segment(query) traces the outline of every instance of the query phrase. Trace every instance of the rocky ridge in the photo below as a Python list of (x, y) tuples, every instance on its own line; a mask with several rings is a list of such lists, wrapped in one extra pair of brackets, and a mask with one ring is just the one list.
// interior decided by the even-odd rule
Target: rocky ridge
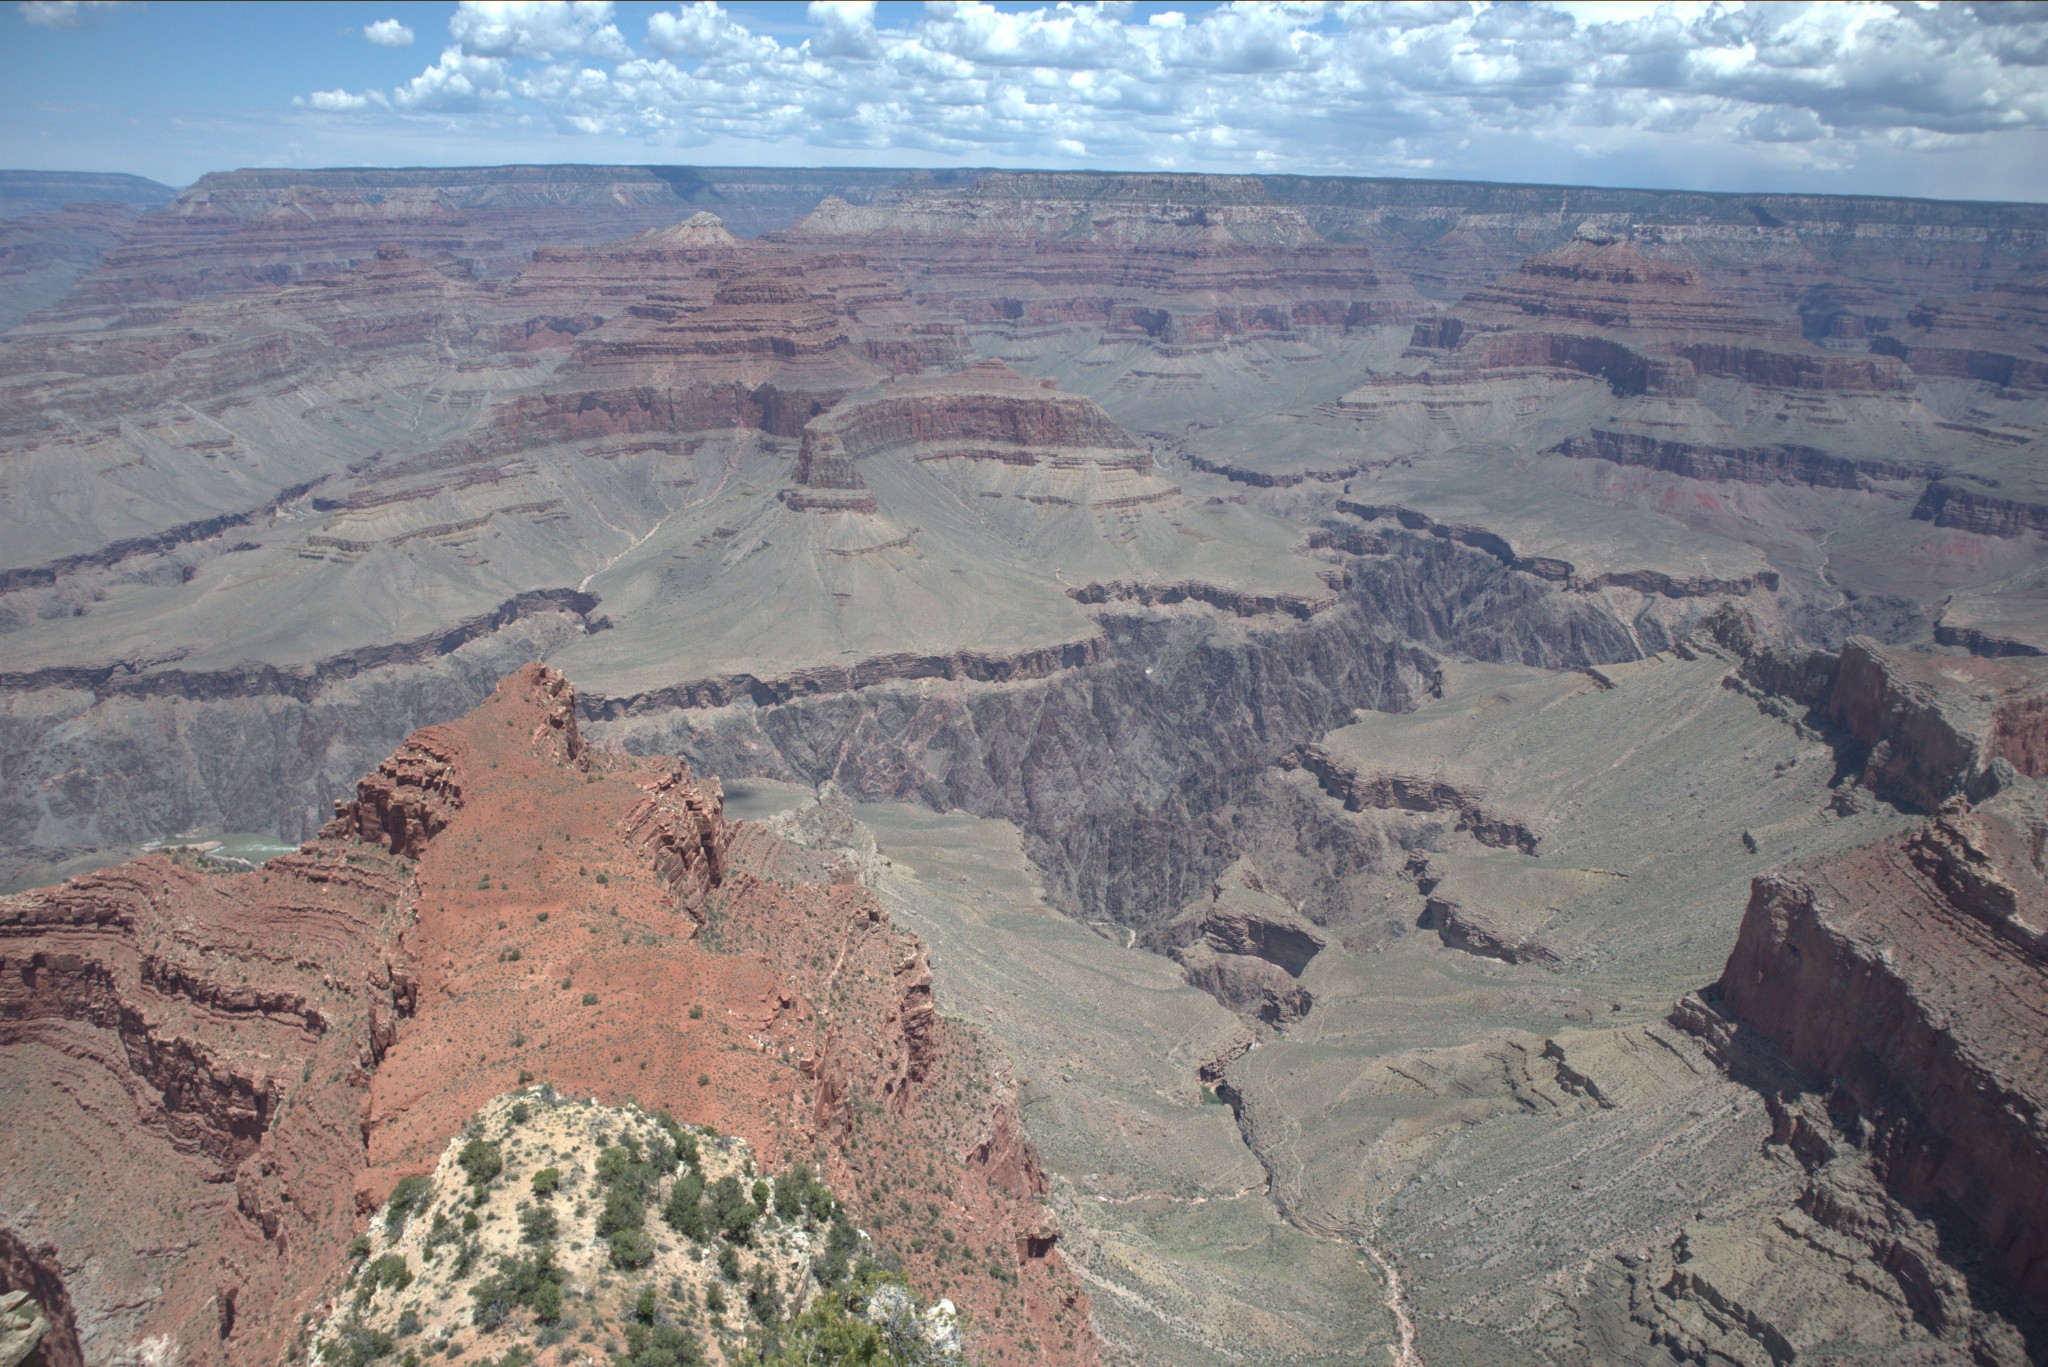
[[(339, 1277), (355, 1213), (382, 1202), (401, 1176), (427, 1168), (477, 1105), (529, 1074), (587, 1095), (634, 1095), (749, 1138), (765, 1162), (807, 1155), (915, 1282), (944, 1266), (992, 1344), (1048, 1335), (1079, 1360), (1092, 1356), (1084, 1299), (1067, 1278), (1035, 1203), (1042, 1179), (1015, 1114), (1015, 1087), (970, 1031), (934, 1016), (922, 952), (825, 862), (755, 829), (724, 826), (715, 785), (585, 748), (561, 677), (535, 667), (517, 674), (471, 719), (423, 732), (362, 786), (326, 836), (254, 873), (222, 874), (159, 856), (9, 901), (4, 1045), (10, 1073), (44, 1087), (137, 1098), (77, 1112), (79, 1130), (9, 1147), (9, 1239), (29, 1248), (98, 1248), (101, 1272), (84, 1282), (62, 1272), (60, 1342), (75, 1334), (87, 1360), (117, 1361), (162, 1338), (190, 1361), (276, 1361), (297, 1341), (315, 1300)], [(882, 1183), (946, 1205), (967, 1243), (928, 1246), (881, 1197)], [(93, 1176), (118, 1152), (166, 1180), (143, 1192)], [(124, 1213), (79, 1200), (54, 1209), (33, 1195), (61, 1188), (100, 1191)], [(131, 1245), (106, 1245), (110, 1228), (134, 1230)]]

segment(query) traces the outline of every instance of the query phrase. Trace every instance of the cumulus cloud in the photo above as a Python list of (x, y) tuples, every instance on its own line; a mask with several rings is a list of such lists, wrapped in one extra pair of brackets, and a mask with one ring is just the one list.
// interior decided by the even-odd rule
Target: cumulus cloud
[(29, 25), (57, 29), (73, 29), (85, 27), (97, 21), (99, 17), (116, 8), (115, 0), (26, 0), (17, 7), (24, 21)]
[(2048, 133), (2048, 5), (1690, 4), (1587, 6), (1568, 4), (1231, 4), (1193, 14), (1163, 6), (1051, 4), (1016, 11), (964, 0), (887, 22), (872, 3), (811, 3), (798, 33), (706, 0), (655, 13), (636, 51), (607, 4), (463, 3), (449, 24), (451, 43), (432, 66), (387, 97), (392, 109), (546, 120), (563, 135), (637, 139), (650, 149), (755, 144), (801, 161), (803, 149), (858, 149), (868, 160), (1354, 173), (1430, 173), (1678, 183), (1733, 161), (1780, 176), (1850, 177), (1860, 163), (1937, 147), (1995, 168), (2012, 135)]
[(415, 40), (415, 32), (395, 18), (387, 18), (364, 26), (363, 31), (364, 37), (373, 44), (383, 47), (394, 48), (410, 46)]
[(480, 109), (509, 100), (507, 64), (503, 58), (473, 55), (458, 45), (445, 48), (436, 63), (390, 94), (391, 102), (401, 110), (440, 111), (468, 111)]
[(555, 0), (462, 0), (449, 24), (451, 36), (467, 57), (551, 59), (559, 55), (586, 55), (623, 61), (633, 53), (615, 25), (611, 0), (576, 0), (572, 3), (559, 3)]

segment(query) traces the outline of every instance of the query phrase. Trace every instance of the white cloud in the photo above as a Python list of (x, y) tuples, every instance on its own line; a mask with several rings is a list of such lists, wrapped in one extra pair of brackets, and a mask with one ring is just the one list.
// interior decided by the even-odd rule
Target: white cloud
[(389, 102), (380, 92), (354, 93), (341, 89), (317, 91), (294, 101), (300, 106), (328, 112), (344, 112), (360, 110), (373, 106), (389, 107)]
[(613, 21), (613, 6), (609, 0), (577, 0), (573, 3), (559, 3), (555, 0), (462, 0), (449, 24), (450, 34), (466, 55), (475, 57), (552, 59), (564, 55), (584, 55), (621, 61), (633, 54)]
[(648, 46), (664, 56), (716, 61), (772, 61), (783, 51), (773, 38), (754, 34), (713, 0), (684, 4), (677, 13), (658, 12), (648, 22)]
[(55, 29), (74, 29), (88, 26), (116, 7), (115, 0), (26, 0), (17, 7), (25, 23), (30, 25)]
[(401, 110), (440, 111), (462, 111), (482, 108), (508, 100), (506, 62), (500, 58), (472, 56), (455, 45), (445, 48), (436, 63), (391, 93), (391, 102)]
[(412, 45), (415, 40), (415, 32), (395, 18), (386, 18), (367, 25), (362, 30), (365, 38), (372, 43), (381, 47), (398, 48)]
[[(811, 3), (797, 35), (709, 0), (655, 13), (636, 53), (607, 4), (463, 3), (449, 23), (451, 46), (387, 101), (398, 114), (430, 111), (555, 128), (561, 137), (638, 140), (647, 151), (702, 147), (783, 149), (778, 160), (816, 160), (816, 149), (861, 150), (866, 160), (1464, 175), (1670, 184), (1747, 175), (1748, 182), (1873, 189), (1856, 176), (1922, 174), (1955, 177), (1958, 158), (1974, 159), (1984, 194), (2016, 194), (2014, 131), (2036, 148), (2048, 130), (2048, 6), (1471, 4), (1448, 0), (1386, 5), (1232, 4), (1193, 14), (1158, 6), (1051, 4), (1013, 11), (982, 3), (933, 3), (906, 19), (886, 22), (872, 3)], [(327, 91), (306, 101), (315, 110), (362, 110), (374, 97)], [(2033, 169), (2024, 182), (2048, 194), (2048, 170)]]

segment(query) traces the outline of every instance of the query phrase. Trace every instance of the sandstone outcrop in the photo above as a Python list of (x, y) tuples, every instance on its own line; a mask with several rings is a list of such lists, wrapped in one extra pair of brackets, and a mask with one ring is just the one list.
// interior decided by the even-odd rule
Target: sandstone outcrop
[(859, 198), (902, 179), (902, 172), (747, 171), (735, 173), (680, 168), (563, 166), (456, 169), (252, 170), (208, 174), (180, 193), (113, 257), (75, 303), (111, 307), (139, 297), (171, 298), (258, 287), (329, 271), (374, 256), (378, 247), (395, 242), (414, 252), (449, 252), (484, 275), (510, 275), (537, 246), (601, 241), (690, 219), (695, 205), (709, 200), (748, 233), (793, 221), (829, 192)]
[[(491, 172), (250, 172), (207, 179), (166, 214), (57, 214), (105, 263), (0, 343), (1, 875), (10, 880), (177, 832), (316, 834), (307, 852), (237, 875), (185, 853), (27, 895), (38, 908), (96, 888), (122, 917), (6, 933), (12, 1061), (73, 1128), (7, 1145), (0, 1261), (82, 1363), (168, 1342), (191, 1361), (276, 1359), (346, 1272), (333, 1234), (434, 1164), (481, 1104), (542, 1081), (745, 1133), (763, 1164), (806, 1156), (921, 1287), (959, 1290), (990, 1350), (1087, 1358), (1087, 1281), (1121, 1355), (1356, 1356), (1398, 1321), (1427, 1361), (1856, 1355), (1875, 1344), (2020, 1362), (1993, 1295), (1847, 1137), (1819, 1168), (1769, 1134), (1831, 1135), (1822, 1077), (1752, 1088), (1662, 1016), (1723, 964), (1757, 871), (1890, 839), (1870, 886), (1914, 879), (2014, 953), (2034, 942), (2038, 833), (2013, 815), (2045, 764), (2034, 282), (2048, 214), (2017, 206), (1298, 178), (505, 167)], [(875, 822), (956, 843), (917, 890), (849, 801), (917, 803)], [(772, 833), (729, 818), (773, 801), (761, 779), (844, 788)], [(1751, 612), (1744, 641), (1692, 634), (1731, 599)], [(1980, 826), (1909, 824), (1963, 796)], [(1878, 1093), (1864, 1138), (1910, 1109)], [(964, 1014), (1019, 1045), (1011, 1067)]]

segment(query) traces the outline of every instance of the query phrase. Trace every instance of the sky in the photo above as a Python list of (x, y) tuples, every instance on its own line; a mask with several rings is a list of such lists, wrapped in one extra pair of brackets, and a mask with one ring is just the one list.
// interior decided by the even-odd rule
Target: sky
[(482, 165), (512, 162), (1055, 168), (1371, 175), (1676, 188), (2048, 201), (2048, 3), (1641, 4), (1424, 2), (1379, 4), (719, 3), (118, 3), (33, 0), (0, 9), (0, 167), (132, 172), (180, 186), (208, 171), (254, 166)]

